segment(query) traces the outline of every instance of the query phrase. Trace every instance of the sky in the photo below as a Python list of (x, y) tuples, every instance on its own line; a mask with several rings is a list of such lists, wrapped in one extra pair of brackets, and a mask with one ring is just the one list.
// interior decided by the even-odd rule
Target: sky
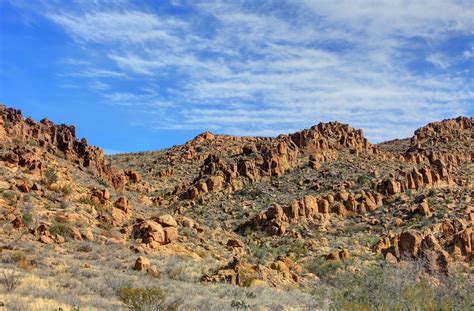
[(179, 1), (112, 0), (0, 0), (0, 103), (23, 110), (24, 114), (37, 120), (47, 117), (57, 123), (75, 124), (79, 137), (86, 137), (91, 144), (99, 146), (109, 153), (154, 150), (181, 144), (203, 131), (232, 135), (273, 136), (297, 131), (319, 123), (335, 120), (363, 129), (366, 137), (372, 142), (408, 137), (419, 127), (429, 122), (463, 115), (474, 116), (474, 5), (472, 1), (340, 0)]

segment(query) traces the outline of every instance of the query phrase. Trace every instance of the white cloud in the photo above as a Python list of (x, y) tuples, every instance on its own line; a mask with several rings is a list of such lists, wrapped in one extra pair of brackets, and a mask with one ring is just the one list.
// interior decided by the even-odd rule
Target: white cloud
[(106, 83), (104, 83), (100, 81), (92, 81), (89, 85), (92, 89), (96, 89), (97, 90), (102, 91), (110, 89), (110, 85)]
[[(148, 126), (170, 129), (209, 129), (232, 134), (259, 133), (274, 134), (310, 126), (322, 120), (337, 119), (365, 129), (369, 138), (376, 140), (404, 135), (427, 122), (469, 112), (474, 96), (471, 80), (472, 69), (462, 72), (449, 71), (452, 67), (472, 58), (472, 48), (460, 51), (458, 56), (449, 56), (443, 49), (446, 40), (452, 37), (473, 35), (473, 6), (467, 1), (323, 1), (313, 1), (265, 3), (257, 2), (244, 7), (238, 2), (200, 2), (193, 7), (193, 14), (172, 16), (149, 8), (94, 6), (80, 11), (46, 14), (52, 21), (63, 27), (82, 48), (96, 59), (99, 53), (103, 60), (95, 70), (87, 63), (82, 71), (75, 71), (72, 75), (87, 78), (128, 78), (136, 85), (153, 85), (155, 90), (145, 90), (141, 87), (127, 87), (126, 91), (110, 82), (91, 82), (112, 105), (142, 107)], [(443, 71), (420, 70), (415, 63), (431, 63)]]

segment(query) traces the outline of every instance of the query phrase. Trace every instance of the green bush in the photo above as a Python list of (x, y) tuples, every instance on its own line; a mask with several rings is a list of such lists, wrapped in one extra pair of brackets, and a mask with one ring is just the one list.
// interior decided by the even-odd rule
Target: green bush
[(148, 288), (134, 288), (124, 287), (119, 289), (119, 295), (120, 299), (129, 309), (138, 311), (151, 309), (154, 310), (165, 310), (164, 304), (165, 296), (164, 292), (159, 288), (154, 287)]
[(106, 187), (110, 187), (109, 186), (108, 182), (104, 179), (100, 177), (96, 177), (96, 182), (100, 184), (102, 186), (108, 188)]
[(50, 185), (58, 181), (57, 171), (56, 170), (52, 168), (48, 168), (45, 173), (46, 182), (49, 186)]
[(2, 197), (7, 200), (9, 205), (15, 205), (15, 204), (17, 201), (17, 196), (15, 191), (4, 191)]
[(61, 188), (61, 192), (66, 196), (70, 195), (73, 191), (72, 187), (70, 186), (72, 185), (65, 185)]
[(48, 229), (51, 234), (57, 234), (65, 237), (66, 236), (70, 236), (71, 234), (71, 225), (68, 223), (64, 223), (54, 222)]
[(30, 225), (32, 223), (33, 219), (33, 217), (31, 213), (27, 212), (22, 215), (23, 221), (26, 225)]
[(364, 175), (360, 175), (357, 179), (357, 184), (360, 185), (364, 185), (370, 181), (370, 178), (368, 176)]
[(306, 270), (310, 272), (315, 274), (317, 276), (322, 279), (324, 279), (331, 276), (335, 274), (335, 272), (345, 264), (343, 261), (327, 260), (325, 258), (321, 257), (315, 257), (315, 258), (305, 266)]
[(334, 288), (331, 309), (336, 310), (468, 310), (472, 310), (474, 298), (472, 288), (472, 282), (456, 276), (432, 275), (440, 281), (440, 285), (435, 285), (423, 277), (424, 269), (421, 262), (413, 262), (404, 267), (394, 266), (385, 264), (369, 267), (357, 274), (345, 272), (330, 281), (329, 285)]

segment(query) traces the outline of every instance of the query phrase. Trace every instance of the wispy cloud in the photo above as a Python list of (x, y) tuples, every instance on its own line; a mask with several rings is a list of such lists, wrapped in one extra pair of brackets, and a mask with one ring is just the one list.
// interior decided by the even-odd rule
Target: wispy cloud
[[(45, 16), (64, 29), (84, 52), (85, 63), (74, 63), (83, 69), (68, 73), (76, 77), (91, 79), (90, 87), (99, 92), (107, 102), (120, 106), (135, 107), (134, 114), (141, 114), (145, 126), (166, 129), (210, 129), (225, 133), (274, 135), (309, 126), (323, 120), (337, 119), (365, 129), (370, 139), (379, 140), (410, 134), (415, 128), (429, 121), (471, 112), (474, 95), (471, 66), (472, 46), (466, 45), (454, 56), (446, 51), (452, 39), (474, 38), (473, 7), (468, 1), (323, 1), (259, 2), (244, 5), (239, 2), (195, 2), (191, 5), (175, 4), (183, 12), (171, 14), (176, 7), (140, 8), (128, 3), (109, 5), (80, 5), (60, 13), (47, 10)], [(127, 77), (131, 84), (116, 83), (111, 79)]]

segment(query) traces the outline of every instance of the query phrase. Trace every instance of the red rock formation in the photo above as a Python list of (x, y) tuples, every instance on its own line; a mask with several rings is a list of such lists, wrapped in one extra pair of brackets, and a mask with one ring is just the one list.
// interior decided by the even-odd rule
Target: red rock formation
[[(463, 162), (471, 163), (474, 159), (474, 148), (472, 147), (474, 142), (474, 118), (462, 117), (462, 116), (455, 119), (451, 119), (430, 123), (423, 127), (415, 131), (414, 135), (411, 139), (411, 147), (404, 153), (404, 157), (409, 160), (418, 163), (433, 163), (440, 160), (451, 166), (456, 166)], [(451, 142), (456, 142), (456, 144), (451, 144)]]
[(409, 171), (401, 171), (397, 178), (391, 177), (384, 180), (377, 184), (375, 187), (377, 191), (384, 195), (392, 195), (409, 191), (410, 190), (420, 190), (426, 188), (448, 186), (454, 183), (452, 178), (444, 162), (437, 160), (430, 166), (425, 166), (420, 169), (414, 168)]
[[(123, 172), (111, 166), (106, 160), (102, 150), (96, 147), (89, 146), (85, 138), (78, 140), (76, 137), (75, 127), (62, 124), (57, 126), (46, 118), (37, 123), (30, 118), (24, 119), (21, 110), (10, 108), (0, 105), (0, 114), (3, 125), (0, 135), (0, 144), (10, 141), (14, 138), (23, 141), (34, 141), (41, 149), (53, 154), (62, 153), (69, 160), (78, 163), (81, 167), (85, 168), (94, 175), (105, 179), (111, 183), (116, 189), (122, 190), (125, 184), (125, 176)], [(18, 164), (24, 166), (29, 166), (34, 165), (37, 169), (41, 170), (41, 164), (38, 159), (33, 159), (31, 152), (25, 148), (17, 147), (6, 155), (6, 161), (11, 162), (16, 160), (15, 153), (18, 158)]]
[(421, 232), (412, 229), (404, 231), (398, 235), (392, 233), (382, 239), (374, 245), (374, 250), (382, 252), (387, 259), (387, 255), (398, 260), (402, 260), (407, 257), (416, 258), (423, 258), (427, 261), (429, 269), (438, 272), (448, 273), (453, 260), (460, 259), (469, 262), (472, 258), (473, 254), (472, 243), (474, 239), (474, 234), (472, 230), (472, 225), (462, 219), (444, 220), (441, 227), (441, 231), (436, 234), (437, 238), (429, 229)]
[[(200, 174), (182, 196), (193, 200), (207, 192), (214, 192), (223, 190), (234, 191), (242, 188), (244, 184), (250, 181), (254, 182), (281, 176), (291, 169), (296, 167), (300, 158), (310, 156), (309, 163), (316, 168), (323, 162), (330, 161), (337, 158), (340, 150), (346, 149), (356, 152), (364, 152), (373, 153), (377, 150), (363, 137), (361, 130), (356, 130), (347, 125), (336, 122), (322, 123), (307, 130), (288, 135), (281, 135), (276, 138), (242, 138), (234, 137), (233, 140), (242, 142), (240, 147), (235, 146), (228, 150), (233, 156), (226, 155), (225, 159), (215, 154), (209, 153), (202, 166)], [(213, 135), (209, 138), (209, 133), (204, 133), (188, 144), (210, 140), (214, 143), (223, 138)], [(214, 185), (214, 180), (219, 180), (218, 184)], [(203, 182), (207, 184), (207, 188), (203, 186)], [(214, 186), (209, 188), (209, 182)], [(231, 137), (226, 138), (231, 142)]]

